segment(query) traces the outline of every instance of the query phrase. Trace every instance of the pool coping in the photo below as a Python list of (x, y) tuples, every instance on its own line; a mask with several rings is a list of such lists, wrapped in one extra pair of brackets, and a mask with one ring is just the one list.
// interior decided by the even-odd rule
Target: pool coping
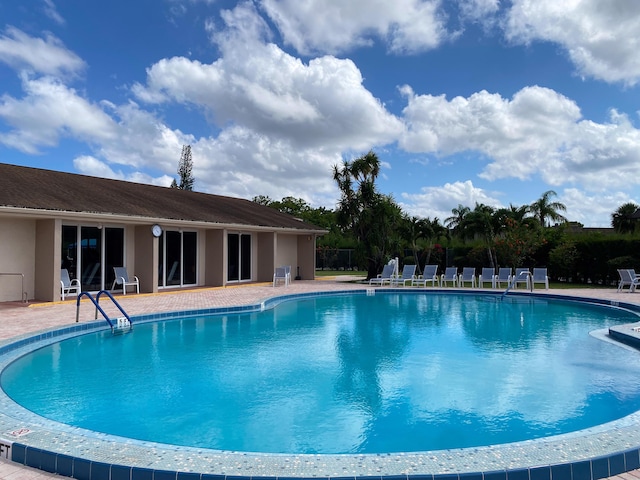
[[(329, 478), (352, 479), (358, 477), (422, 480), (467, 479), (530, 479), (570, 478), (574, 480), (603, 478), (640, 468), (640, 412), (636, 412), (621, 419), (577, 432), (539, 439), (492, 446), (410, 453), (321, 455), (307, 454), (270, 454), (222, 451), (166, 445), (101, 434), (47, 420), (28, 411), (11, 400), (0, 389), (0, 454), (15, 462), (50, 472), (85, 480), (206, 480), (264, 478)], [(376, 294), (376, 291), (430, 294), (437, 293), (502, 296), (502, 292), (483, 292), (453, 289), (436, 289), (392, 288), (378, 289), (364, 288), (359, 290), (299, 293), (272, 297), (253, 305), (192, 310), (177, 312), (131, 316), (134, 324), (160, 321), (188, 316), (252, 312), (268, 309), (287, 300), (331, 295)], [(0, 343), (0, 371), (14, 359), (44, 345), (93, 330), (109, 329), (107, 323), (101, 320), (24, 335)], [(569, 297), (557, 294), (511, 292), (508, 299), (541, 298), (580, 302), (620, 308), (640, 314), (640, 306), (623, 302), (583, 297)]]

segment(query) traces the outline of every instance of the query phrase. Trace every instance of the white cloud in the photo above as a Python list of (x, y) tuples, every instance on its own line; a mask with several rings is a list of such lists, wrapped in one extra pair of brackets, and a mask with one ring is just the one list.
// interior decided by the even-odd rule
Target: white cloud
[(22, 83), (26, 96), (19, 100), (6, 94), (0, 97), (0, 118), (14, 129), (6, 133), (0, 133), (0, 143), (27, 153), (38, 153), (40, 146), (55, 146), (61, 137), (70, 137), (90, 142), (105, 141), (115, 138), (116, 124), (99, 107), (78, 95), (76, 91), (64, 85), (54, 78), (48, 77), (32, 79), (23, 74)]
[(486, 19), (488, 17), (498, 12), (500, 7), (499, 0), (459, 0), (459, 7), (463, 18), (474, 20)]
[(549, 41), (561, 45), (565, 50), (581, 75), (611, 82), (622, 82), (629, 85), (635, 85), (640, 78), (640, 2), (625, 0), (576, 0), (568, 1), (546, 0), (512, 0), (512, 6), (507, 15), (505, 23), (505, 31), (507, 38), (514, 42), (527, 44), (534, 41)]
[(497, 208), (504, 207), (499, 199), (495, 198), (495, 194), (474, 186), (471, 180), (450, 183), (440, 186), (423, 187), (418, 194), (402, 193), (400, 203), (403, 209), (411, 215), (423, 218), (428, 217), (432, 219), (436, 217), (444, 224), (444, 219), (452, 215), (452, 209), (461, 204), (473, 208), (476, 203), (488, 205)]
[(55, 22), (60, 25), (64, 25), (65, 21), (63, 17), (59, 14), (55, 5), (52, 0), (43, 0), (44, 4), (44, 10), (45, 14)]
[(571, 220), (579, 222), (588, 227), (611, 227), (611, 215), (617, 208), (626, 203), (632, 202), (640, 205), (640, 199), (637, 197), (633, 198), (627, 193), (619, 191), (614, 191), (595, 196), (575, 188), (567, 188), (559, 195), (558, 200), (563, 203), (568, 208), (564, 215)]
[(435, 48), (448, 38), (440, 0), (397, 0), (393, 2), (382, 0), (353, 0), (349, 1), (333, 0), (262, 0), (261, 4), (266, 13), (277, 26), (285, 42), (304, 54), (314, 54), (320, 52), (334, 54), (350, 50), (357, 47), (370, 45), (377, 41), (386, 43), (388, 50), (397, 53), (415, 53)]
[(84, 61), (74, 53), (68, 50), (59, 39), (50, 34), (42, 38), (35, 38), (14, 27), (9, 26), (0, 37), (0, 62), (3, 62), (16, 69), (26, 69), (36, 73), (60, 77), (66, 75), (75, 75), (81, 72), (86, 66)]
[(204, 64), (181, 57), (161, 60), (148, 69), (146, 87), (137, 83), (132, 90), (141, 101), (156, 102), (170, 101), (198, 106), (219, 125), (241, 125), (261, 135), (267, 135), (294, 143), (303, 148), (322, 147), (328, 143), (338, 150), (364, 150), (393, 141), (402, 130), (402, 125), (362, 84), (362, 75), (353, 62), (329, 56), (312, 59), (307, 65), (281, 50), (277, 45), (261, 41), (265, 36), (264, 25), (254, 8), (246, 3), (223, 15), (229, 28), (214, 35), (223, 56), (212, 64)]
[(173, 178), (166, 175), (155, 178), (143, 172), (136, 172), (127, 175), (120, 170), (116, 172), (106, 163), (92, 156), (78, 156), (73, 161), (74, 167), (82, 174), (105, 178), (129, 181), (139, 183), (150, 184), (168, 187), (171, 185)]
[(466, 98), (456, 97), (449, 101), (443, 96), (415, 95), (409, 86), (401, 89), (409, 101), (403, 112), (407, 129), (400, 142), (401, 146), (410, 152), (434, 152), (440, 155), (449, 155), (465, 151), (481, 152), (483, 160), (488, 162), (480, 176), (486, 179), (516, 178), (526, 180), (538, 175), (550, 185), (580, 185), (593, 191), (601, 191), (611, 188), (630, 188), (640, 183), (640, 130), (635, 129), (627, 117), (612, 110), (610, 123), (600, 124), (582, 119), (578, 106), (571, 100), (550, 89), (535, 86), (525, 88), (516, 93), (511, 100), (483, 91)]

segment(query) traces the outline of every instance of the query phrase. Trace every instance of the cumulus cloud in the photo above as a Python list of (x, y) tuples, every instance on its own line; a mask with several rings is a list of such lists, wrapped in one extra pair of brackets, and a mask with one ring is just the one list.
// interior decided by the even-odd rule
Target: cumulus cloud
[(640, 78), (640, 3), (626, 0), (611, 0), (604, 2), (597, 0), (579, 0), (568, 2), (560, 2), (556, 0), (513, 0), (505, 21), (505, 31), (507, 38), (514, 42), (527, 44), (534, 41), (549, 41), (559, 44), (567, 53), (580, 75), (610, 82), (622, 82), (629, 85), (635, 85)]
[(77, 75), (86, 68), (85, 62), (74, 53), (68, 50), (59, 39), (49, 34), (42, 38), (35, 38), (14, 27), (9, 26), (0, 37), (0, 61), (18, 70), (25, 69), (35, 73), (60, 77), (67, 75)]
[(265, 12), (277, 26), (285, 42), (303, 54), (329, 53), (334, 54), (347, 51), (357, 47), (367, 46), (379, 41), (385, 43), (389, 51), (396, 53), (409, 54), (433, 49), (449, 38), (440, 0), (397, 0), (393, 2), (382, 0), (352, 0), (347, 2), (338, 0), (309, 0), (302, 2), (295, 0), (262, 0), (261, 5)]
[(411, 215), (426, 218), (439, 218), (443, 224), (444, 219), (451, 216), (451, 210), (461, 204), (473, 208), (476, 203), (488, 205), (500, 209), (504, 206), (494, 193), (485, 190), (474, 186), (471, 180), (447, 183), (442, 186), (435, 186), (423, 187), (420, 192), (415, 194), (407, 193), (402, 193), (400, 203), (404, 210)]
[(611, 215), (617, 208), (626, 203), (631, 202), (640, 204), (639, 198), (633, 198), (627, 193), (619, 191), (612, 191), (594, 196), (576, 188), (568, 188), (563, 191), (559, 192), (558, 201), (562, 202), (567, 208), (565, 216), (573, 221), (577, 221), (588, 227), (611, 227)]
[(600, 124), (583, 119), (575, 102), (550, 89), (535, 86), (522, 89), (509, 99), (482, 91), (465, 98), (459, 96), (448, 101), (445, 96), (417, 95), (407, 86), (401, 88), (408, 101), (403, 113), (407, 128), (400, 141), (401, 146), (410, 152), (433, 152), (444, 156), (466, 151), (480, 152), (487, 164), (480, 176), (486, 179), (517, 178), (525, 181), (538, 174), (550, 185), (581, 184), (593, 190), (601, 190), (625, 183), (640, 184), (640, 131), (633, 126), (627, 117), (612, 110), (610, 123)]
[(71, 137), (89, 142), (104, 141), (115, 138), (116, 126), (112, 119), (98, 106), (78, 95), (77, 92), (51, 77), (44, 77), (33, 79), (23, 73), (22, 84), (25, 96), (19, 100), (6, 94), (0, 97), (0, 118), (14, 129), (0, 135), (0, 143), (27, 153), (38, 153), (41, 146), (55, 146), (61, 137)]
[(289, 141), (304, 148), (321, 147), (329, 142), (338, 150), (352, 149), (361, 150), (393, 141), (402, 129), (402, 124), (364, 87), (361, 73), (351, 60), (326, 56), (313, 59), (307, 64), (281, 50), (277, 45), (264, 42), (265, 26), (252, 5), (244, 3), (223, 15), (228, 28), (215, 34), (222, 56), (211, 64), (205, 64), (182, 57), (161, 60), (148, 69), (146, 85), (136, 84), (132, 90), (139, 100), (150, 102), (164, 102), (169, 101), (198, 106), (220, 126), (241, 125), (258, 133)]
[(124, 180), (139, 183), (150, 184), (168, 187), (171, 185), (173, 178), (165, 175), (155, 178), (143, 172), (137, 172), (126, 174), (121, 170), (114, 171), (110, 165), (92, 156), (79, 156), (72, 161), (76, 170), (82, 174), (111, 179)]

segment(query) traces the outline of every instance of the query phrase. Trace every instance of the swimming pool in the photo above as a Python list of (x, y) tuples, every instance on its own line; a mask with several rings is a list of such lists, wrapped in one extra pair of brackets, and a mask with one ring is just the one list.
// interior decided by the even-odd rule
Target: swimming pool
[[(178, 448), (170, 447), (171, 451), (180, 452), (181, 457), (195, 457), (194, 451), (201, 453), (209, 459), (200, 466), (201, 458), (188, 460), (190, 467), (174, 468), (178, 471), (183, 469), (202, 472), (217, 473), (221, 471), (220, 467), (215, 468), (216, 462), (211, 460), (212, 456), (217, 459), (224, 458), (228, 460), (224, 469), (226, 474), (248, 474), (246, 469), (253, 470), (253, 474), (265, 475), (267, 470), (275, 464), (289, 464), (286, 476), (298, 476), (298, 472), (305, 476), (339, 476), (343, 474), (360, 476), (365, 475), (434, 473), (438, 474), (450, 471), (474, 472), (507, 469), (527, 468), (538, 465), (560, 465), (580, 449), (576, 458), (588, 458), (618, 451), (625, 459), (625, 450), (640, 443), (634, 443), (633, 435), (626, 435), (625, 428), (635, 430), (637, 420), (632, 413), (622, 419), (615, 422), (615, 430), (612, 435), (610, 426), (597, 425), (577, 434), (570, 433), (533, 442), (520, 442), (500, 447), (492, 446), (461, 450), (461, 460), (451, 461), (451, 455), (456, 456), (449, 451), (416, 453), (397, 456), (382, 455), (317, 455), (312, 452), (302, 456), (294, 452), (291, 456), (250, 454), (242, 453), (201, 451), (192, 447)], [(475, 356), (493, 340), (503, 347), (509, 344), (513, 346), (512, 338), (514, 331), (503, 328), (503, 319), (489, 328), (482, 328), (482, 324), (475, 315), (479, 306), (487, 305), (491, 308), (498, 308), (494, 298), (467, 296), (463, 302), (458, 299), (452, 303), (466, 306), (465, 312), (459, 312), (465, 319), (462, 325), (443, 321), (438, 322), (441, 333), (459, 329), (466, 330), (469, 335), (466, 340), (481, 350), (475, 350)], [(414, 338), (418, 337), (421, 329), (426, 329), (427, 325), (408, 325), (397, 319), (397, 315), (392, 315), (393, 321), (388, 323), (389, 328), (381, 329), (371, 325), (370, 319), (363, 318), (359, 327), (341, 325), (342, 342), (343, 356), (353, 356), (361, 363), (357, 377), (365, 374), (368, 369), (362, 362), (366, 364), (369, 360), (361, 359), (353, 348), (353, 342), (369, 334), (382, 338), (386, 338), (385, 342), (391, 342), (396, 350), (400, 350), (408, 337)], [(91, 450), (87, 443), (95, 442), (102, 445), (102, 455), (117, 460), (118, 454), (104, 445), (112, 441), (112, 437), (63, 426), (61, 431), (67, 434), (81, 433), (84, 439), (82, 447), (86, 450)], [(400, 305), (411, 296), (430, 300), (426, 303), (432, 305), (436, 297), (432, 295), (426, 296), (422, 293), (418, 296), (405, 293), (401, 294), (377, 295), (369, 299), (362, 291), (359, 295), (343, 297), (344, 302), (362, 301), (371, 302), (385, 298)], [(527, 298), (526, 302), (509, 302), (509, 309), (517, 311), (516, 322), (519, 326), (515, 331), (520, 331), (530, 327), (530, 313), (537, 309)], [(113, 343), (135, 337), (143, 328), (169, 328), (170, 324), (180, 325), (184, 340), (190, 338), (192, 330), (187, 327), (190, 320), (184, 319), (178, 322), (164, 322), (153, 325), (143, 325), (144, 321), (152, 319), (137, 319), (140, 323), (136, 328), (134, 335), (115, 338)], [(270, 310), (268, 304), (253, 307), (254, 310), (265, 310), (270, 317), (270, 329), (285, 330), (286, 322), (281, 314), (282, 308)], [(130, 454), (129, 450), (136, 450), (144, 446), (154, 448), (154, 457), (164, 448), (146, 441), (137, 441), (127, 440), (125, 448), (120, 450), (119, 455)], [(617, 358), (624, 360), (627, 352), (594, 340), (585, 335), (589, 342), (594, 342), (589, 348), (591, 355), (595, 352), (594, 348), (614, 348)], [(249, 317), (258, 313), (249, 308), (243, 315), (248, 317), (246, 322), (236, 322), (232, 325), (239, 330), (248, 330), (255, 327)], [(107, 401), (102, 404), (109, 413), (114, 416), (126, 409), (126, 402), (116, 402), (115, 409), (112, 401)], [(25, 442), (34, 438), (33, 434), (50, 427), (47, 422), (40, 420), (38, 428), (24, 437)], [(380, 354), (378, 364), (389, 364), (391, 369), (396, 361), (394, 356)], [(567, 324), (562, 329), (547, 331), (543, 337), (565, 336)], [(506, 349), (515, 365), (513, 371), (523, 370), (523, 365), (518, 366), (515, 355), (515, 348)], [(393, 375), (379, 374), (386, 379), (378, 388), (389, 389), (389, 385), (394, 379)], [(489, 374), (486, 364), (479, 364), (473, 375)], [(528, 370), (529, 375), (537, 368), (536, 363), (544, 363), (535, 355)], [(581, 357), (572, 357), (575, 363), (592, 362), (592, 355)], [(448, 385), (429, 384), (430, 389), (437, 389), (444, 396)], [(457, 345), (457, 340), (447, 336), (448, 341), (439, 340), (435, 343), (442, 345)], [(615, 435), (624, 435), (626, 443), (615, 445)], [(226, 323), (227, 332), (226, 337), (228, 341), (232, 324), (228, 319), (217, 324)], [(566, 356), (576, 349), (585, 349), (579, 346), (569, 346), (564, 350)], [(469, 380), (471, 372), (463, 372), (459, 375), (460, 381)], [(285, 308), (299, 308), (299, 304), (283, 303), (279, 306)], [(152, 461), (147, 458), (148, 464), (158, 467), (160, 459), (156, 458)], [(441, 355), (441, 359), (451, 355), (451, 349), (445, 349)], [(578, 382), (573, 382), (568, 390), (579, 390)], [(598, 448), (593, 449), (593, 436), (598, 436)], [(316, 304), (325, 300), (321, 297), (315, 297), (312, 301)], [(554, 378), (553, 369), (548, 369), (547, 378)], [(331, 316), (338, 311), (348, 310), (343, 303)], [(411, 377), (411, 369), (400, 376)], [(535, 452), (522, 453), (532, 446)], [(412, 349), (425, 350), (424, 346), (419, 347), (411, 346)], [(427, 350), (435, 354), (433, 344)], [(76, 332), (69, 332), (62, 335), (76, 335)], [(73, 452), (67, 450), (65, 454), (74, 456)], [(633, 362), (634, 355), (630, 355), (628, 361)], [(480, 300), (482, 305), (472, 303)], [(255, 324), (266, 322), (254, 320)], [(415, 398), (421, 398), (425, 395), (419, 394)], [(371, 401), (366, 407), (371, 410)], [(530, 347), (528, 351), (530, 358), (532, 351)], [(523, 461), (532, 463), (524, 466)], [(571, 324), (579, 322), (574, 318)], [(415, 306), (411, 316), (415, 316)], [(29, 415), (24, 415), (22, 419), (27, 419)], [(162, 455), (166, 461), (166, 451)], [(335, 325), (327, 328), (337, 329)], [(428, 335), (435, 334), (432, 329)], [(345, 462), (351, 466), (346, 469)], [(502, 389), (501, 395), (508, 389)], [(602, 442), (601, 438), (606, 438), (606, 442)], [(574, 310), (581, 310), (577, 305)], [(123, 341), (119, 345), (124, 348)], [(511, 383), (514, 375), (510, 375)], [(374, 403), (381, 400), (373, 399)], [(34, 350), (32, 345), (28, 350)], [(496, 463), (498, 456), (501, 460)], [(592, 327), (585, 327), (586, 331)], [(296, 474), (292, 474), (292, 467)], [(589, 463), (590, 470), (593, 464)], [(274, 304), (280, 301), (274, 300)]]

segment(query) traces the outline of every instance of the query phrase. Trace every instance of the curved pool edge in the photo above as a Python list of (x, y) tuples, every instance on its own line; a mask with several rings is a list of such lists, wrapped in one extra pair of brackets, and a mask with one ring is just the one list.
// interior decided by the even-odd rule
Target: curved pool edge
[[(420, 480), (425, 479), (541, 479), (572, 478), (576, 480), (603, 478), (640, 468), (640, 412), (606, 424), (564, 435), (495, 446), (413, 453), (349, 455), (292, 455), (218, 451), (143, 442), (90, 432), (43, 419), (15, 404), (0, 390), (0, 455), (17, 463), (66, 476), (90, 480), (220, 480), (225, 477), (244, 478), (347, 478), (366, 477)], [(172, 319), (184, 316), (248, 312), (270, 308), (286, 300), (325, 295), (358, 294), (373, 294), (377, 291), (391, 292), (452, 293), (500, 296), (502, 292), (492, 292), (446, 289), (364, 289), (273, 296), (257, 304), (240, 307), (226, 307), (162, 314), (132, 316), (134, 323)], [(14, 359), (41, 346), (92, 330), (109, 328), (104, 321), (84, 323), (37, 333), (0, 344), (0, 370)], [(628, 309), (638, 313), (640, 306), (622, 302), (539, 293), (534, 294), (515, 292), (509, 297), (520, 298), (549, 298), (598, 304)]]

